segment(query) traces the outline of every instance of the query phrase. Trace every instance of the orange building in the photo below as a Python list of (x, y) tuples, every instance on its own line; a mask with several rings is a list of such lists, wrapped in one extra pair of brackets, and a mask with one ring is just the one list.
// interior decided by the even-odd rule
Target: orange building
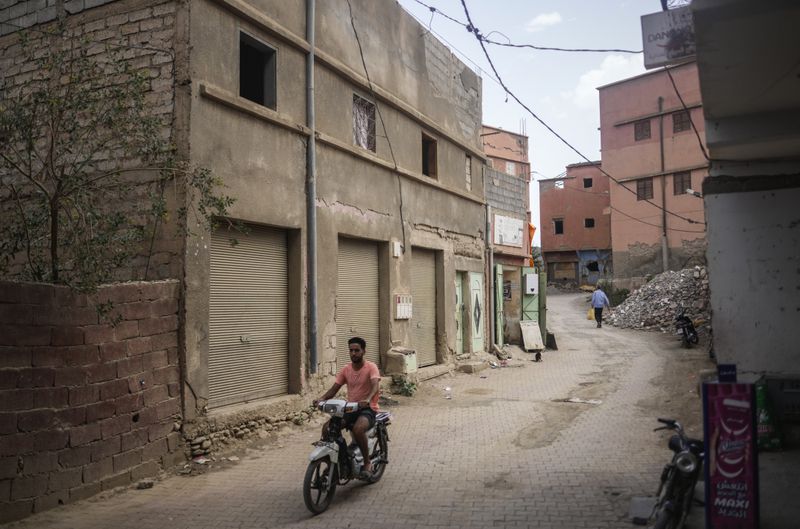
[(602, 168), (619, 182), (610, 184), (611, 228), (614, 269), (614, 278), (624, 284), (639, 284), (646, 276), (705, 262), (706, 241), (703, 202), (687, 190), (700, 190), (703, 179), (708, 175), (708, 163), (698, 142), (698, 135), (705, 142), (704, 118), (696, 63), (690, 62), (664, 69), (660, 69), (604, 86), (599, 88)]
[(609, 180), (600, 170), (600, 162), (570, 164), (564, 174), (558, 177), (539, 181), (540, 199), (540, 217), (542, 252), (547, 268), (549, 282), (574, 282), (578, 284), (595, 284), (599, 279), (610, 278), (612, 271), (609, 195)]

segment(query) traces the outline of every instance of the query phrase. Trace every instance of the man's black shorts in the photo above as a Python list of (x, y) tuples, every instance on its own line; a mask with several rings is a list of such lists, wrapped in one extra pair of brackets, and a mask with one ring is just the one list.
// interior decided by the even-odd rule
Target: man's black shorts
[(372, 428), (375, 424), (376, 420), (376, 412), (369, 407), (353, 412), (345, 413), (343, 417), (344, 423), (347, 429), (352, 429), (358, 417), (362, 416), (366, 417), (369, 422), (368, 429)]

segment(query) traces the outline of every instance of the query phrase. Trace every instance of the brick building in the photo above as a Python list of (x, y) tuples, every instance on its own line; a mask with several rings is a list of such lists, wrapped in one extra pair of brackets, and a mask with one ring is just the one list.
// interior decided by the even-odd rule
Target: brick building
[(542, 252), (546, 265), (549, 282), (573, 282), (577, 284), (596, 284), (599, 279), (610, 278), (612, 273), (609, 179), (600, 171), (600, 162), (570, 164), (565, 173), (558, 177), (539, 181)]
[(531, 267), (531, 239), (529, 186), (531, 173), (528, 158), (528, 139), (526, 135), (509, 132), (499, 128), (483, 125), (481, 135), (484, 151), (487, 157), (487, 166), (485, 170), (486, 201), (490, 211), (492, 259), (494, 292), (495, 342), (520, 344), (522, 339), (519, 322), (525, 319), (536, 319), (538, 315), (538, 304), (534, 302), (533, 296), (526, 296), (523, 291), (524, 276), (533, 273)]
[[(614, 278), (629, 284), (639, 284), (646, 276), (705, 262), (705, 236), (703, 203), (696, 196), (687, 193), (687, 189), (698, 190), (708, 173), (708, 165), (692, 125), (692, 121), (702, 141), (705, 137), (702, 104), (696, 63), (691, 62), (668, 68), (670, 73), (660, 69), (604, 86), (599, 88), (602, 168), (621, 183), (612, 183), (610, 188), (611, 222), (614, 268)], [(669, 75), (673, 78), (686, 107), (681, 103)]]

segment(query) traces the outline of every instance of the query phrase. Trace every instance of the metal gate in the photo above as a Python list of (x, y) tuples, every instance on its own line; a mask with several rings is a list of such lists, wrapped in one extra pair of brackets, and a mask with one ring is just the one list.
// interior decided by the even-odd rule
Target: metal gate
[(285, 231), (260, 227), (251, 227), (249, 233), (235, 233), (238, 244), (232, 245), (230, 239), (234, 236), (224, 229), (212, 232), (210, 258), (208, 384), (210, 407), (288, 393), (288, 292), (287, 239)]
[(341, 369), (350, 361), (347, 340), (354, 336), (359, 336), (365, 340), (367, 345), (365, 358), (379, 365), (380, 359), (379, 275), (378, 258), (378, 245), (373, 242), (344, 238), (340, 238), (338, 254), (338, 274), (336, 310), (337, 340), (336, 344), (337, 358), (337, 368)]
[(436, 300), (435, 251), (414, 247), (412, 251), (411, 281), (412, 301), (413, 305), (411, 322), (412, 328), (412, 340), (413, 346), (416, 351), (418, 365), (421, 367), (436, 364)]

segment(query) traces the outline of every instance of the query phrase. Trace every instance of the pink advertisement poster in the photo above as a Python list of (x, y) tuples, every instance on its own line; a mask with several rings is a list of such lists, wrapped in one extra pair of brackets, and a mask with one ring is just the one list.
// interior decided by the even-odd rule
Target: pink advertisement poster
[(708, 383), (703, 385), (704, 421), (706, 457), (706, 529), (756, 529), (759, 525), (757, 441), (754, 386), (750, 384), (730, 383)]

